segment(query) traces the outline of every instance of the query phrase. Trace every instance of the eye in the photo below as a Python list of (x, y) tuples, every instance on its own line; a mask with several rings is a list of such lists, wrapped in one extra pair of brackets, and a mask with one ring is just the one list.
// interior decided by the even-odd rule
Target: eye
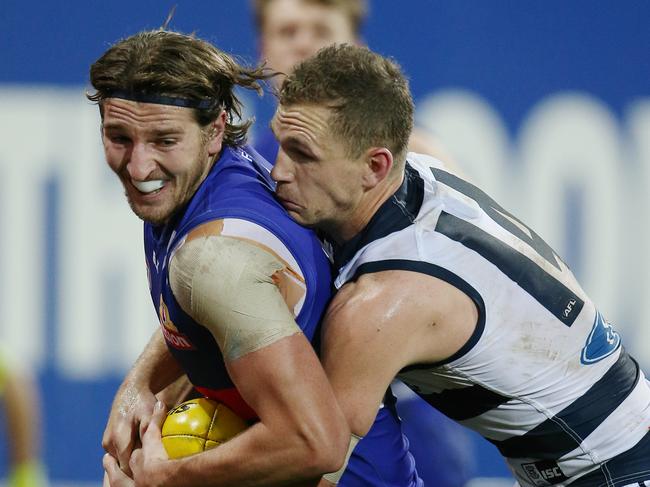
[(116, 135), (109, 135), (108, 137), (110, 141), (114, 144), (119, 145), (125, 145), (129, 143), (130, 143), (130, 139), (127, 136), (114, 134)]
[(313, 155), (302, 150), (294, 148), (288, 150), (289, 155), (294, 161), (299, 162), (305, 163), (313, 161), (315, 159)]
[(280, 27), (277, 31), (278, 38), (279, 37), (285, 39), (290, 39), (296, 36), (297, 31), (297, 27), (295, 25), (289, 24), (291, 25), (284, 25)]
[(177, 140), (172, 138), (163, 138), (158, 141), (158, 144), (164, 147), (170, 147), (174, 146), (177, 142)]

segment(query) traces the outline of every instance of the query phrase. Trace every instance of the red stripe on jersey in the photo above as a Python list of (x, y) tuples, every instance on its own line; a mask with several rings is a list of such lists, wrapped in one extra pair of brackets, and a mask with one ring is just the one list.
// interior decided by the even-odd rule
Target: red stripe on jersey
[(195, 386), (196, 391), (197, 390), (206, 397), (220, 402), (224, 404), (245, 420), (249, 421), (259, 419), (256, 413), (244, 400), (239, 393), (236, 388), (224, 389), (216, 390), (203, 387)]

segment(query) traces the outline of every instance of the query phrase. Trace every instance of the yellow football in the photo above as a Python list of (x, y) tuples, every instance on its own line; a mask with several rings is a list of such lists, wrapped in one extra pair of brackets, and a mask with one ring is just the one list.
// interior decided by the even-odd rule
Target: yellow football
[(223, 404), (206, 398), (200, 398), (184, 402), (169, 411), (162, 427), (162, 442), (170, 458), (179, 458), (198, 453), (215, 447), (229, 440), (248, 427), (247, 423), (235, 413)]

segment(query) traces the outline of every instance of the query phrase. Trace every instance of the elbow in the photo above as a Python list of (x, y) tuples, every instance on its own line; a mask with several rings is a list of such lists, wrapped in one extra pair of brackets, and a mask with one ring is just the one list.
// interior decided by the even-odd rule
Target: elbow
[(345, 422), (334, 427), (312, 429), (309, 433), (303, 435), (303, 446), (302, 448), (304, 461), (305, 473), (313, 477), (320, 476), (324, 474), (337, 471), (343, 467), (346, 458), (351, 435), (348, 427)]

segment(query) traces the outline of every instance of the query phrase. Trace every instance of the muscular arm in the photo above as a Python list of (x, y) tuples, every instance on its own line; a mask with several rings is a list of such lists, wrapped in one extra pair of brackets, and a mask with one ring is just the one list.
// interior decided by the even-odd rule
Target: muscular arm
[(155, 394), (159, 393), (182, 375), (182, 370), (179, 365), (169, 352), (160, 330), (156, 330), (150, 340), (122, 383), (115, 396), (110, 412), (108, 422), (102, 440), (102, 447), (115, 458), (120, 466), (125, 472), (130, 473), (129, 466), (129, 459), (138, 439), (139, 432), (147, 423), (151, 415), (155, 401)]
[(276, 255), (246, 240), (214, 235), (209, 235), (184, 243), (173, 258), (170, 270), (170, 283), (180, 305), (196, 320), (211, 330), (222, 351), (230, 376), (242, 397), (258, 414), (260, 421), (235, 438), (215, 449), (188, 458), (165, 462), (157, 468), (164, 485), (185, 486), (219, 486), (223, 485), (256, 486), (284, 485), (303, 480), (318, 478), (324, 473), (337, 470), (343, 461), (350, 437), (348, 429), (319, 361), (306, 337), (301, 333), (285, 300), (291, 293), (282, 293), (277, 284), (277, 272), (284, 267)]
[(151, 338), (127, 375), (125, 381), (146, 385), (154, 394), (160, 393), (165, 388), (173, 383), (183, 375), (183, 370), (168, 349), (160, 329), (156, 329)]
[(448, 357), (460, 349), (473, 332), (478, 314), (475, 306), (467, 296), (443, 281), (417, 273), (402, 271), (387, 271), (362, 276), (356, 282), (347, 284), (338, 292), (331, 304), (323, 324), (322, 362), (340, 405), (346, 416), (352, 433), (363, 436), (368, 432), (387, 388), (400, 370), (410, 364), (436, 362)]

